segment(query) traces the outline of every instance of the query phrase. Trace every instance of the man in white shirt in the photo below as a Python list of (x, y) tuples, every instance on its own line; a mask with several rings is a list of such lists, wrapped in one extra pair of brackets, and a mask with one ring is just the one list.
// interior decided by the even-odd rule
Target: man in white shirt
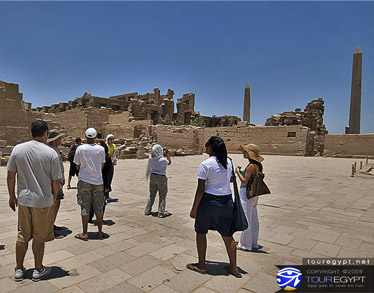
[(88, 233), (87, 233), (90, 209), (92, 204), (96, 217), (98, 229), (97, 239), (104, 239), (104, 233), (102, 232), (104, 199), (103, 188), (102, 168), (103, 168), (105, 161), (105, 155), (104, 148), (96, 144), (95, 140), (97, 133), (95, 129), (91, 127), (86, 130), (85, 135), (87, 140), (87, 144), (81, 145), (76, 151), (73, 161), (79, 171), (78, 178), (78, 192), (77, 199), (78, 203), (81, 207), (81, 211), (83, 231), (82, 233), (75, 235), (75, 238), (86, 241), (88, 240)]
[[(51, 268), (44, 267), (42, 263), (44, 254), (45, 242), (50, 241), (54, 239), (53, 229), (54, 217), (54, 201), (57, 197), (61, 180), (63, 176), (59, 164), (59, 158), (55, 151), (46, 145), (49, 131), (47, 122), (41, 120), (36, 120), (31, 124), (32, 140), (16, 145), (12, 151), (7, 167), (7, 182), (9, 194), (9, 206), (14, 212), (18, 205), (18, 235), (16, 245), (16, 258), (15, 281), (22, 281), (26, 270), (23, 265), (25, 256), (28, 248), (28, 242), (33, 238), (32, 248), (34, 256), (35, 266), (32, 276), (32, 281), (38, 281), (50, 274)], [(15, 193), (16, 173), (17, 175), (17, 199)]]

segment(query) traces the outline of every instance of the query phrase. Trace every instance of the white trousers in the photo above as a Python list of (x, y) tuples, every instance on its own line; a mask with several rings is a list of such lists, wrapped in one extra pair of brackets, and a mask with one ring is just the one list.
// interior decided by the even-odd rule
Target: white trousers
[(241, 233), (240, 241), (238, 242), (238, 246), (243, 249), (250, 250), (258, 248), (259, 223), (258, 218), (257, 208), (258, 200), (258, 196), (247, 200), (246, 192), (246, 188), (240, 188), (240, 195), (241, 203), (249, 225), (247, 229)]

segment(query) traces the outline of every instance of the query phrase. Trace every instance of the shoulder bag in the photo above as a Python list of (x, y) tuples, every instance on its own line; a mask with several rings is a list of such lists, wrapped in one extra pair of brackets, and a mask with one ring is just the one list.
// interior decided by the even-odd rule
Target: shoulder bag
[(246, 190), (246, 194), (248, 199), (265, 194), (269, 194), (271, 193), (269, 189), (265, 183), (264, 180), (265, 175), (261, 172), (259, 172), (259, 168), (256, 164), (255, 167), (256, 173), (252, 175), (247, 185)]
[(233, 183), (235, 199), (234, 197), (234, 217), (233, 228), (233, 232), (246, 230), (248, 227), (248, 222), (242, 207), (241, 203), (235, 174), (234, 169), (234, 168), (231, 158), (232, 169)]

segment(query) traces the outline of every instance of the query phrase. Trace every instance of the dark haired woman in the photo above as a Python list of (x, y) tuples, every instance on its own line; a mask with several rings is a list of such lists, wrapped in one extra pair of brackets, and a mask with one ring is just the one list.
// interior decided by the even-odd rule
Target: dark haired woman
[(221, 138), (213, 136), (205, 143), (206, 152), (210, 157), (201, 163), (198, 172), (198, 184), (193, 205), (190, 214), (191, 218), (195, 218), (195, 225), (196, 239), (199, 262), (194, 264), (192, 263), (186, 265), (188, 269), (204, 274), (206, 273), (206, 256), (207, 242), (206, 235), (209, 230), (217, 230), (221, 235), (225, 244), (229, 259), (230, 265), (225, 267), (228, 272), (238, 278), (242, 277), (238, 270), (236, 263), (236, 250), (235, 241), (232, 236), (233, 234), (233, 218), (234, 208), (230, 186), (232, 174), (232, 165), (227, 156), (227, 151), (224, 142)]
[(262, 172), (262, 166), (261, 162), (265, 159), (259, 155), (259, 147), (254, 144), (249, 144), (247, 145), (241, 145), (238, 150), (242, 151), (243, 157), (249, 160), (249, 164), (242, 172), (241, 167), (236, 167), (236, 172), (241, 182), (240, 195), (241, 203), (249, 225), (247, 229), (241, 233), (241, 238), (237, 245), (237, 249), (247, 251), (252, 251), (257, 250), (261, 247), (258, 244), (259, 226), (258, 215), (257, 211), (258, 197), (255, 197), (248, 199), (246, 193), (246, 187), (252, 175), (256, 174), (256, 172)]

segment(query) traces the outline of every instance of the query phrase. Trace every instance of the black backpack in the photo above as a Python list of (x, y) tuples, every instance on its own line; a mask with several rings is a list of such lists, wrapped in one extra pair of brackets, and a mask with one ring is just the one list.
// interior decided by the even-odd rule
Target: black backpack
[(76, 150), (78, 146), (77, 145), (73, 145), (71, 150), (69, 152), (68, 157), (68, 161), (72, 163), (73, 163), (74, 158)]

